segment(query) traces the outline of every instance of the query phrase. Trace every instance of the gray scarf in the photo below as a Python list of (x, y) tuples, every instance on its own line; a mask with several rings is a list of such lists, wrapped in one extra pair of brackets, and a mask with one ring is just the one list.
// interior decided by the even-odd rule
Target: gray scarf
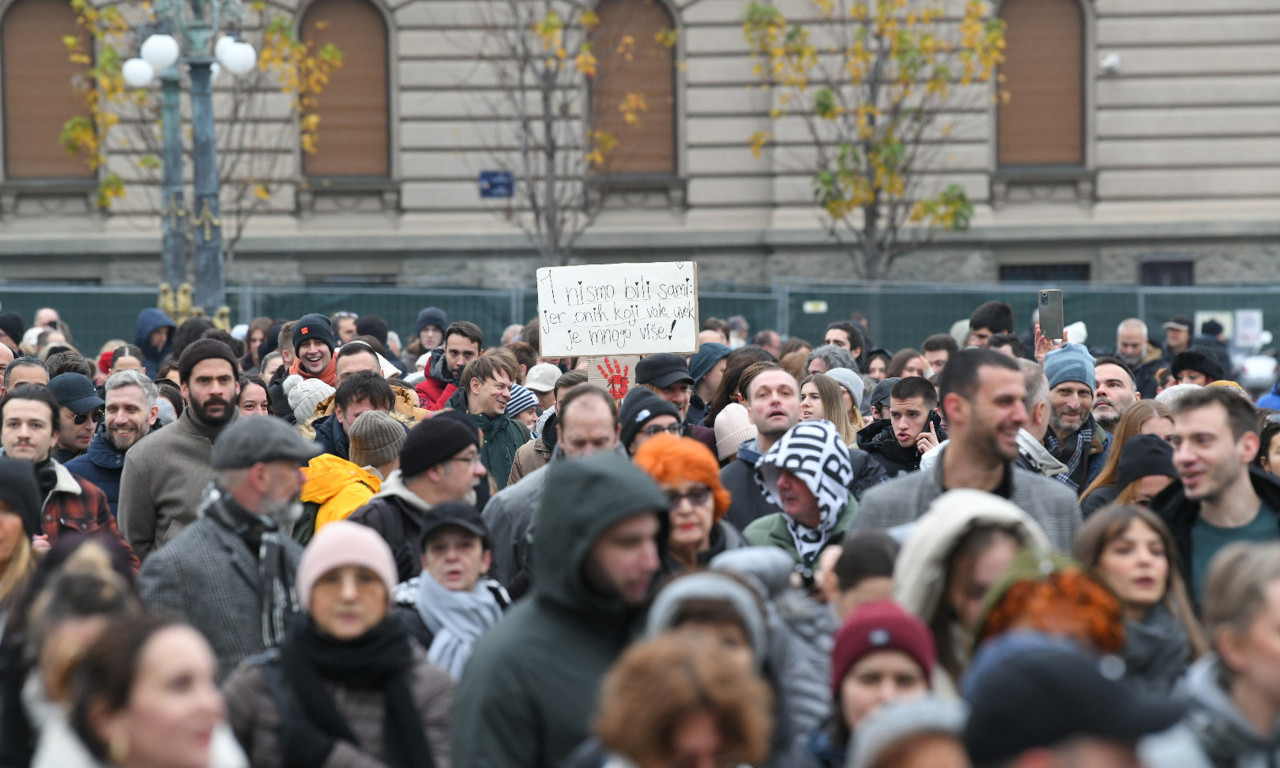
[(463, 669), (480, 637), (502, 618), (502, 607), (486, 585), (485, 579), (479, 579), (473, 589), (465, 592), (448, 590), (437, 583), (425, 569), (419, 577), (419, 590), (416, 608), (424, 623), (434, 636), (428, 652), (428, 661), (449, 672), (454, 681), (460, 680)]

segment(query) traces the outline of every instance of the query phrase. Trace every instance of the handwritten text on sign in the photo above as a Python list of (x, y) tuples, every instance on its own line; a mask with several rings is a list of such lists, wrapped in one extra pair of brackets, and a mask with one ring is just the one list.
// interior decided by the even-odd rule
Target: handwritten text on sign
[(696, 350), (698, 327), (697, 283), (696, 264), (692, 262), (665, 262), (661, 263), (593, 265), (537, 269), (538, 294), (543, 356), (550, 357), (615, 354), (690, 353)]

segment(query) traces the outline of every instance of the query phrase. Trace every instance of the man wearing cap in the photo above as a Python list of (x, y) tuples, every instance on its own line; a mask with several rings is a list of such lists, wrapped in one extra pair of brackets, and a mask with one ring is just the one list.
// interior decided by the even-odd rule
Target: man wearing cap
[(1190, 384), (1205, 386), (1215, 381), (1226, 378), (1225, 370), (1214, 353), (1210, 350), (1200, 346), (1191, 346), (1175, 355), (1170, 364), (1170, 371), (1178, 384)]
[(1066, 343), (1061, 348), (1049, 351), (1045, 357), (1044, 369), (1050, 385), (1050, 430), (1045, 433), (1044, 444), (1052, 455), (1067, 466), (1067, 471), (1052, 477), (1077, 494), (1097, 477), (1109, 455), (1111, 436), (1097, 424), (1092, 411), (1096, 382), (1095, 360), (1082, 344)]
[(1174, 315), (1168, 322), (1162, 323), (1162, 327), (1165, 331), (1164, 359), (1170, 360), (1180, 352), (1184, 351), (1191, 344), (1193, 321), (1188, 315)]
[(1141, 765), (1136, 748), (1140, 739), (1172, 728), (1183, 716), (1187, 707), (1181, 699), (1144, 694), (1123, 681), (1124, 665), (1113, 658), (1100, 659), (1059, 638), (1022, 631), (998, 638), (982, 647), (965, 682), (964, 695), (970, 707), (963, 740), (974, 768), (1125, 768)]
[(548, 363), (540, 363), (530, 368), (526, 376), (524, 386), (535, 394), (538, 400), (538, 407), (542, 413), (554, 406), (557, 381), (562, 374), (558, 366)]
[[(777, 503), (769, 499), (755, 478), (754, 469), (760, 460), (786, 432), (798, 423), (800, 409), (799, 386), (792, 376), (774, 363), (751, 380), (748, 387), (746, 407), (757, 430), (757, 437), (745, 441), (739, 446), (736, 461), (732, 461), (720, 471), (721, 483), (730, 494), (731, 503), (725, 518), (741, 530), (760, 517), (782, 512)], [(851, 447), (848, 451), (848, 458), (853, 468), (848, 490), (859, 500), (867, 490), (886, 481), (888, 477), (883, 468), (865, 452)]]
[(459, 678), (478, 640), (500, 620), (511, 602), (510, 596), (498, 581), (486, 577), (492, 556), (489, 532), (479, 512), (467, 502), (448, 502), (433, 507), (427, 514), (421, 546), (421, 574), (397, 586), (394, 593), (397, 615), (428, 652), (428, 660), (449, 672), (455, 681)]
[(877, 382), (868, 396), (867, 403), (871, 421), (857, 433), (857, 444), (864, 450), (883, 432), (889, 432), (892, 438), (892, 426), (889, 420), (889, 410), (892, 388), (900, 381), (902, 377), (888, 377)]
[(275, 415), (291, 423), (297, 423), (283, 388), (283, 381), (290, 375), (301, 375), (304, 379), (317, 378), (331, 386), (336, 386), (336, 361), (334, 356), (335, 342), (334, 335), (326, 316), (314, 313), (305, 315), (296, 322), (292, 329), (290, 349), (294, 360), (288, 367), (281, 366), (268, 384), (268, 388)]
[(444, 346), (431, 349), (429, 361), (423, 371), (425, 379), (415, 386), (422, 407), (430, 411), (443, 410), (458, 388), (458, 380), (466, 365), (479, 358), (483, 351), (483, 335), (479, 326), (467, 321), (455, 321), (444, 331)]
[(949, 489), (968, 488), (989, 492), (1011, 501), (1038, 522), (1055, 548), (1068, 552), (1082, 519), (1075, 495), (1061, 484), (1018, 466), (1022, 428), (1028, 424), (1026, 375), (1018, 362), (998, 352), (983, 348), (963, 350), (950, 358), (939, 379), (939, 399), (951, 438), (929, 469), (903, 476), (868, 491), (859, 500), (862, 505), (849, 530), (888, 529), (913, 522), (924, 515), (933, 501)]
[(512, 608), (505, 619), (480, 639), (462, 675), (454, 705), (452, 762), (460, 766), (563, 766), (573, 751), (589, 736), (600, 680), (640, 627), (644, 606), (659, 570), (667, 536), (667, 498), (641, 469), (611, 452), (550, 464), (534, 544), (532, 592)]
[(688, 422), (687, 417), (692, 400), (694, 379), (684, 358), (671, 353), (662, 353), (647, 356), (637, 363), (635, 371), (637, 385), (644, 387), (676, 407), (681, 422), (684, 426), (683, 434), (702, 442), (714, 453), (716, 449), (714, 432), (712, 428)]
[(399, 469), (382, 482), (378, 493), (366, 504), (351, 514), (348, 520), (371, 527), (384, 537), (394, 554), (400, 581), (404, 581), (421, 573), (420, 546), (427, 514), (435, 505), (450, 501), (466, 501), (474, 503), (476, 481), (485, 478), (486, 470), (480, 460), (480, 435), (475, 426), (462, 414), (444, 412), (417, 425), (410, 431), (401, 448)]
[[(13, 388), (0, 402), (0, 441), (7, 456), (32, 462), (41, 497), (41, 526), (44, 539), (50, 543), (65, 533), (75, 534), (92, 531), (104, 531), (120, 539), (120, 533), (104, 492), (90, 482), (76, 476), (50, 455), (60, 426), (59, 404), (47, 387), (24, 385)], [(129, 553), (134, 570), (138, 567), (138, 559), (121, 537), (121, 543)]]
[(49, 386), (59, 404), (61, 426), (56, 444), (53, 450), (53, 458), (63, 464), (85, 453), (92, 442), (98, 426), (102, 421), (104, 401), (98, 395), (92, 381), (81, 373), (68, 372), (57, 375), (50, 381)]
[(696, 353), (690, 358), (688, 366), (689, 372), (694, 381), (694, 390), (687, 414), (687, 419), (691, 424), (702, 425), (708, 406), (719, 387), (727, 364), (727, 358), (731, 351), (729, 347), (719, 343), (709, 342), (701, 345)]
[(105, 385), (104, 429), (95, 435), (86, 453), (66, 463), (70, 471), (94, 483), (106, 493), (113, 515), (117, 515), (121, 481), (126, 453), (151, 431), (151, 426), (158, 414), (157, 399), (159, 395), (157, 386), (139, 371), (122, 369), (108, 378)]
[[(619, 415), (613, 398), (602, 388), (584, 383), (571, 387), (558, 402), (557, 431), (559, 435), (546, 465), (535, 470), (493, 496), (482, 511), (493, 538), (493, 566), (491, 572), (516, 597), (523, 595), (529, 585), (531, 559), (528, 533), (534, 526), (549, 475), (550, 467), (567, 459), (578, 458), (602, 452), (614, 452), (626, 457), (619, 441)], [(673, 406), (645, 392), (668, 408)]]
[(223, 430), (237, 420), (238, 362), (232, 350), (223, 342), (213, 339), (200, 339), (185, 347), (179, 361), (179, 375), (182, 393), (188, 404), (179, 419), (140, 443), (126, 453), (118, 507), (120, 527), (125, 537), (143, 559), (171, 539), (195, 519), (204, 489), (214, 477), (210, 462), (212, 446)]
[(0, 343), (16, 354), (19, 352), (19, 345), (26, 331), (24, 322), (19, 314), (12, 312), (2, 312), (0, 316)]
[(299, 611), (295, 590), (295, 576), (302, 548), (284, 532), (300, 510), (299, 495), (305, 477), (299, 468), (317, 454), (316, 448), (279, 419), (248, 418), (232, 423), (213, 446), (210, 465), (216, 476), (203, 495), (199, 518), (147, 559), (137, 579), (138, 593), (150, 611), (171, 614), (191, 624), (207, 638), (218, 660), (219, 679), (225, 679), (243, 659), (279, 644)]

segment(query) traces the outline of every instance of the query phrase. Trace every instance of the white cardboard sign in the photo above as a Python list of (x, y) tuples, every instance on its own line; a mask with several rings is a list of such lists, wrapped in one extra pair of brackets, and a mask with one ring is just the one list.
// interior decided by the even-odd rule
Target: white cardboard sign
[(597, 355), (642, 355), (663, 352), (686, 354), (696, 351), (698, 330), (697, 271), (695, 262), (656, 262), (542, 268), (537, 270), (538, 306), (541, 330), (541, 354), (546, 357)]

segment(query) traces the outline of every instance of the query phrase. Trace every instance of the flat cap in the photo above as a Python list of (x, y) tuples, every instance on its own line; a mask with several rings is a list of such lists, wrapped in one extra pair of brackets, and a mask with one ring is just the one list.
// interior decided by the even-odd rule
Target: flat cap
[(216, 470), (245, 468), (257, 463), (276, 461), (296, 461), (299, 465), (304, 464), (321, 452), (317, 446), (301, 437), (295, 430), (282, 420), (273, 418), (247, 418), (237, 419), (222, 431), (212, 448), (211, 467)]

